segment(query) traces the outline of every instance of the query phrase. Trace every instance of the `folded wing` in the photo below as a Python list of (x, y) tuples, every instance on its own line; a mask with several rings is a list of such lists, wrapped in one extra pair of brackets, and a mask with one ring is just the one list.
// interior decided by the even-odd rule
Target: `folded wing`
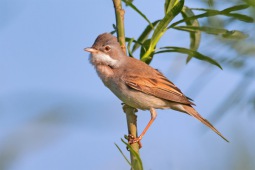
[(158, 73), (157, 71), (156, 76), (149, 76), (151, 75), (140, 77), (136, 75), (127, 75), (123, 77), (122, 76), (122, 80), (126, 83), (126, 85), (133, 89), (140, 91), (144, 93), (152, 95), (159, 98), (171, 101), (189, 105), (194, 105), (174, 84), (167, 79), (159, 72)]

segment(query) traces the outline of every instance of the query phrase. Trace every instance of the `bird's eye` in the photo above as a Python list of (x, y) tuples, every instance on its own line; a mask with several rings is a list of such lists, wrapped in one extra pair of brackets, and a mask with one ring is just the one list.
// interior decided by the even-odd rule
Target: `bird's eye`
[(111, 50), (110, 45), (109, 47), (108, 45), (104, 47), (105, 51), (109, 52)]

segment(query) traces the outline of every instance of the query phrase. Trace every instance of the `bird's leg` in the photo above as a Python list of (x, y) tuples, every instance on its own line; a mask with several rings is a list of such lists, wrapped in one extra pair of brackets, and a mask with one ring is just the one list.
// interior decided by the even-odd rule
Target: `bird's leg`
[(156, 118), (157, 116), (156, 110), (154, 108), (150, 108), (151, 118), (147, 125), (138, 138), (135, 138), (131, 135), (128, 136), (128, 140), (129, 144), (137, 143), (138, 142), (140, 149), (142, 146), (140, 140), (141, 140), (149, 128)]

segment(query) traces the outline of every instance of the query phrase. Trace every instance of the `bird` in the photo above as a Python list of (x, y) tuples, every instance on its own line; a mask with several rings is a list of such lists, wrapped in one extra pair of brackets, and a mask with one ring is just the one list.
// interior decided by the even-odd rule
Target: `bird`
[(141, 140), (157, 116), (156, 109), (171, 109), (182, 112), (194, 117), (214, 131), (217, 134), (226, 141), (229, 142), (210, 122), (202, 117), (193, 107), (195, 105), (190, 98), (186, 97), (177, 86), (176, 86), (169, 80), (158, 70), (135, 58), (126, 55), (120, 45), (116, 37), (109, 33), (103, 33), (98, 36), (92, 46), (84, 49), (86, 51), (90, 53), (89, 58), (90, 63), (94, 66), (98, 75), (106, 87), (110, 89), (122, 102), (134, 108), (142, 110), (149, 110), (151, 115), (150, 120), (140, 135), (136, 137), (129, 135), (128, 142), (129, 144), (138, 143), (140, 147)]

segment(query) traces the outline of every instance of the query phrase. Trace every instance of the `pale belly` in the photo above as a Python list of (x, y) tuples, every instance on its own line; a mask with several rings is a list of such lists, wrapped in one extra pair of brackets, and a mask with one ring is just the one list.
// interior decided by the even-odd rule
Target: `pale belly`
[(108, 86), (107, 86), (118, 98), (126, 104), (135, 108), (143, 110), (149, 110), (150, 108), (161, 109), (169, 109), (169, 108), (180, 111), (182, 110), (182, 108), (181, 104), (174, 102), (169, 101), (162, 99), (156, 97), (130, 88), (128, 87), (124, 84), (120, 85), (112, 84)]

